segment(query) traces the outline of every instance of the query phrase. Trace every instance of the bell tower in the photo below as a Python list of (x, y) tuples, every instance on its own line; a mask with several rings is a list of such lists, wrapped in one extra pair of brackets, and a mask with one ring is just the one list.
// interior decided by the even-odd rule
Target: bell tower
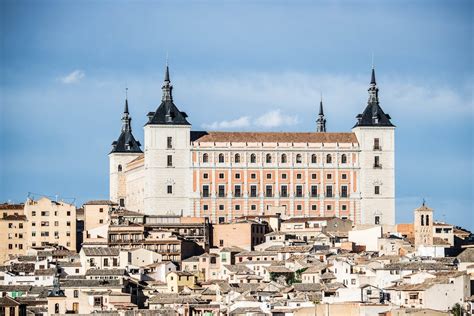
[(414, 210), (414, 227), (415, 243), (415, 247), (417, 250), (419, 246), (433, 246), (433, 209), (426, 206), (424, 200), (422, 206)]

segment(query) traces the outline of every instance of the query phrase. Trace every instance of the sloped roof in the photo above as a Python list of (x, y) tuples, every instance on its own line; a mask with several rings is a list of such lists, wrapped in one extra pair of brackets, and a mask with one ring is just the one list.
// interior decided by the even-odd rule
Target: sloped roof
[(131, 131), (127, 130), (126, 131), (122, 131), (118, 139), (112, 143), (113, 148), (111, 152), (112, 153), (142, 153), (142, 151), (140, 147), (141, 146), (140, 142), (135, 139)]
[[(187, 120), (187, 115), (185, 112), (181, 112), (174, 103), (173, 101), (165, 100), (167, 101), (162, 101), (160, 105), (155, 112), (151, 112), (148, 114), (150, 118), (146, 125), (153, 125), (157, 124), (162, 125), (191, 125)], [(172, 117), (168, 121), (166, 116), (169, 107), (170, 116)]]
[(120, 252), (120, 250), (116, 248), (102, 247), (83, 247), (84, 254), (88, 256), (118, 256)]
[(191, 142), (236, 142), (279, 143), (358, 143), (357, 136), (353, 133), (332, 133), (310, 132), (222, 132), (216, 131), (212, 132), (202, 131), (191, 131)]

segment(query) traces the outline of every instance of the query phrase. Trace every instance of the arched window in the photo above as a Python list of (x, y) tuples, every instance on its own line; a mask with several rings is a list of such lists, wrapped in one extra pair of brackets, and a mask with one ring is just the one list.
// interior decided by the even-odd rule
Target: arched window
[(302, 163), (302, 158), (301, 154), (297, 154), (296, 157), (296, 163)]
[(341, 163), (343, 164), (347, 163), (347, 157), (344, 153), (341, 157)]
[(57, 303), (54, 305), (55, 313), (58, 314), (60, 313), (59, 307), (59, 303)]
[(430, 225), (429, 220), (429, 215), (426, 215), (425, 225), (428, 226)]
[(424, 226), (424, 215), (421, 215), (421, 226)]
[(317, 155), (316, 154), (312, 154), (311, 158), (311, 162), (312, 164), (316, 164), (317, 162)]
[(122, 172), (122, 166), (120, 163), (118, 166), (118, 172)]
[(332, 157), (329, 153), (326, 157), (326, 163), (332, 163)]
[(250, 162), (252, 163), (256, 163), (256, 155), (255, 154), (251, 154), (250, 158)]
[(236, 163), (240, 163), (240, 154), (235, 154), (234, 161)]
[(205, 154), (204, 152), (203, 156), (202, 160), (203, 158), (203, 163), (208, 163), (209, 161), (209, 156), (206, 152)]
[(286, 154), (282, 154), (281, 157), (281, 163), (287, 163), (287, 155)]
[(272, 158), (271, 154), (267, 154), (266, 157), (266, 163), (271, 163), (272, 162)]
[(224, 156), (221, 152), (221, 154), (219, 154), (218, 159), (219, 163), (224, 163)]

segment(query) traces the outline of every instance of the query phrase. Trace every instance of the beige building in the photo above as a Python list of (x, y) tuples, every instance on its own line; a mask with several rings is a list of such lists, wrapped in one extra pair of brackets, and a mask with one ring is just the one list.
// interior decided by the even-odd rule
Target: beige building
[(213, 242), (215, 247), (240, 247), (246, 250), (253, 250), (255, 246), (264, 242), (265, 242), (265, 234), (268, 233), (268, 225), (265, 221), (260, 223), (255, 221), (245, 220), (247, 221), (217, 224), (213, 226)]
[(193, 288), (195, 285), (197, 281), (197, 277), (191, 273), (183, 271), (173, 271), (169, 273), (168, 273), (166, 277), (166, 283), (168, 287), (168, 291), (172, 293), (178, 293), (185, 287)]
[(2, 216), (0, 219), (0, 264), (7, 260), (12, 256), (25, 255), (27, 248), (27, 234), (26, 230), (27, 224), (27, 220), (24, 214), (24, 204), (0, 204), (0, 209)]
[(34, 247), (43, 246), (49, 244), (57, 244), (63, 246), (72, 251), (76, 251), (76, 206), (61, 201), (55, 201), (51, 200), (46, 197), (43, 197), (37, 200), (27, 199), (25, 204), (24, 213), (27, 219), (28, 247)]
[(87, 202), (83, 205), (84, 213), (84, 241), (86, 241), (91, 237), (90, 231), (99, 227), (107, 224), (110, 220), (110, 213), (116, 209), (118, 205), (108, 200), (92, 200)]

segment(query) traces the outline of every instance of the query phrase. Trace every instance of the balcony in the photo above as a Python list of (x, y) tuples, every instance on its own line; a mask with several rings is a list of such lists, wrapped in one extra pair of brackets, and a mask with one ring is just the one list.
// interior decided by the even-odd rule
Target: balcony
[(374, 164), (373, 167), (375, 169), (382, 169), (382, 164)]
[(381, 151), (382, 149), (382, 147), (380, 146), (374, 145), (373, 150), (376, 151)]

